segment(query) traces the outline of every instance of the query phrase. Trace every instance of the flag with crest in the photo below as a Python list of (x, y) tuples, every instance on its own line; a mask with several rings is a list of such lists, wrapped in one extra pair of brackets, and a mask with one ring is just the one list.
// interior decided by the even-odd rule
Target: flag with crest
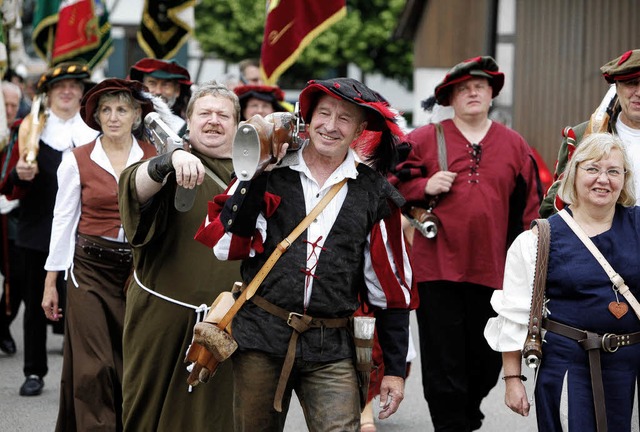
[(51, 66), (67, 60), (76, 59), (84, 59), (89, 67), (93, 68), (112, 53), (113, 49), (111, 35), (111, 28), (107, 8), (104, 0), (37, 0), (34, 14), (33, 31), (32, 39), (36, 53)]

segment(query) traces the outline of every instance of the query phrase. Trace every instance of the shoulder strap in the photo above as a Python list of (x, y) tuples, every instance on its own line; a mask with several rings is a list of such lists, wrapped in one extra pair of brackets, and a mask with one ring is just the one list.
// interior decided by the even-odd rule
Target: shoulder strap
[(536, 219), (534, 222), (538, 229), (538, 239), (536, 259), (536, 264), (530, 313), (527, 337), (523, 349), (523, 355), (526, 364), (530, 367), (534, 368), (539, 365), (542, 355), (542, 338), (541, 331), (548, 264), (548, 260), (550, 240), (550, 225), (547, 219)]
[(441, 123), (436, 123), (434, 124), (436, 131), (437, 143), (438, 155), (438, 159), (440, 170), (447, 171), (448, 167), (447, 160), (447, 153), (446, 144), (444, 136), (444, 132)]
[(605, 271), (616, 288), (625, 298), (631, 306), (640, 320), (640, 305), (635, 297), (631, 292), (621, 276), (614, 270), (606, 259), (587, 235), (578, 224), (564, 208), (558, 213), (583, 243), (596, 259)]
[(209, 168), (205, 165), (205, 173), (212, 179), (221, 187), (223, 191), (227, 189), (228, 185), (216, 174)]
[(233, 305), (217, 325), (221, 329), (226, 328), (243, 304), (254, 295), (272, 268), (278, 260), (288, 249), (298, 236), (302, 234), (313, 221), (346, 183), (348, 179), (346, 178), (334, 185), (321, 200), (290, 234), (281, 241), (274, 250), (250, 283), (242, 292)]

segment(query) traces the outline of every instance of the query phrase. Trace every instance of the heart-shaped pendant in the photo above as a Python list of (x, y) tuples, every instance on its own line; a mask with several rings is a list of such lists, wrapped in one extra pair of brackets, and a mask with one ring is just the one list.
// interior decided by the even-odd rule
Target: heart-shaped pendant
[(625, 302), (621, 303), (613, 301), (609, 303), (608, 308), (611, 313), (618, 319), (622, 318), (628, 311), (628, 306)]

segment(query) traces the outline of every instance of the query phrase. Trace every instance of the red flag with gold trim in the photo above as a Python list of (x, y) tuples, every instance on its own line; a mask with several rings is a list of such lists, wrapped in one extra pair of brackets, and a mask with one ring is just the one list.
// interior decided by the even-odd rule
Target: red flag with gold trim
[(38, 0), (34, 14), (33, 42), (36, 53), (51, 65), (72, 59), (84, 59), (91, 69), (112, 53), (113, 49), (110, 33), (111, 27), (106, 6), (103, 0)]
[(346, 15), (346, 0), (310, 0), (306, 1), (294, 0), (268, 0), (264, 37), (261, 49), (261, 74), (266, 84), (275, 85), (280, 75), (293, 64), (304, 48), (310, 44), (316, 36)]

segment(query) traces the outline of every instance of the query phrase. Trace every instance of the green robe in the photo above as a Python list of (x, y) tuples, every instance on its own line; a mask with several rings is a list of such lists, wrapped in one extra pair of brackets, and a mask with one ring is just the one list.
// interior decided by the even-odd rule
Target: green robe
[[(123, 346), (124, 367), (123, 384), (123, 421), (125, 431), (137, 432), (148, 431), (197, 431), (224, 432), (233, 430), (232, 403), (233, 402), (231, 362), (223, 363), (209, 382), (195, 387), (189, 393), (187, 381), (188, 373), (184, 359), (192, 337), (197, 315), (193, 309), (172, 303), (147, 292), (132, 278), (127, 294)], [(221, 262), (215, 258), (212, 250), (194, 240), (194, 235), (206, 216), (208, 201), (224, 190), (207, 174), (203, 184), (198, 187), (195, 204), (189, 212), (181, 213), (174, 209), (175, 174), (170, 175), (165, 186), (141, 211), (135, 192), (135, 173), (140, 164), (136, 164), (123, 171), (119, 184), (119, 205), (126, 236), (132, 244), (136, 276), (143, 285), (159, 293), (181, 302), (197, 306), (203, 304), (210, 305), (220, 292), (231, 290), (234, 281), (240, 280), (239, 262)], [(231, 160), (211, 159), (194, 152), (203, 163), (228, 184), (232, 169)]]

